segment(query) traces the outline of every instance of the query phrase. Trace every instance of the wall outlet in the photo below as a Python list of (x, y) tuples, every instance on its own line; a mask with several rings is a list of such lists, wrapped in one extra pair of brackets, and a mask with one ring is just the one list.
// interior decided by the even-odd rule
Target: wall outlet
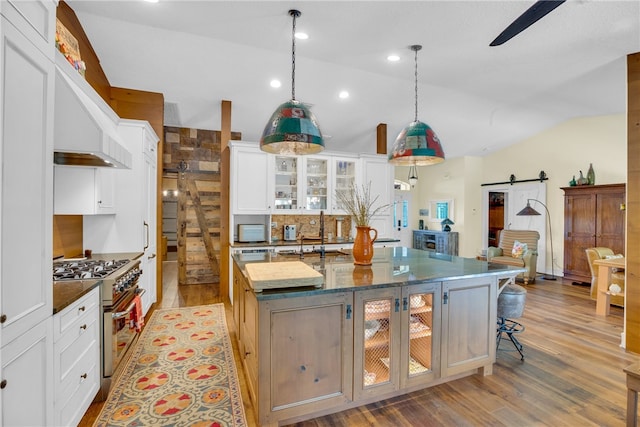
[(277, 222), (271, 222), (271, 228), (277, 228)]

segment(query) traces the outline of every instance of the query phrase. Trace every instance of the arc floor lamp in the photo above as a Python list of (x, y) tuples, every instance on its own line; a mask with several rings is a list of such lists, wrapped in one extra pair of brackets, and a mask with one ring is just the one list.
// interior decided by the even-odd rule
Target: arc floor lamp
[(551, 266), (552, 272), (551, 276), (543, 276), (543, 279), (548, 280), (556, 280), (554, 272), (554, 255), (552, 237), (551, 223), (550, 216), (547, 206), (542, 202), (536, 199), (527, 199), (527, 206), (515, 215), (522, 216), (528, 216), (541, 215), (538, 211), (531, 207), (530, 202), (533, 201), (538, 203), (542, 205), (545, 209), (547, 215), (549, 227), (549, 232), (551, 253), (552, 261)]

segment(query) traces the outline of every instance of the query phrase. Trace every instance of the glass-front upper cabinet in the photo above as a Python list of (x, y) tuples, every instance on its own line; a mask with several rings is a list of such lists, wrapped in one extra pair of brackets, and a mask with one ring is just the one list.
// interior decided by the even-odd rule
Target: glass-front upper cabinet
[(357, 180), (356, 182), (358, 162), (356, 158), (352, 159), (346, 158), (332, 158), (332, 165), (333, 175), (332, 173), (334, 194), (332, 194), (330, 200), (332, 200), (331, 208), (333, 213), (342, 213), (346, 214), (344, 207), (340, 202), (336, 195), (338, 193), (348, 193), (350, 189), (357, 186)]
[(283, 156), (276, 155), (275, 158), (275, 177), (274, 198), (275, 202), (273, 206), (275, 211), (285, 213), (293, 213), (300, 208), (298, 197), (299, 173), (299, 157)]
[(330, 188), (329, 183), (329, 161), (327, 158), (315, 157), (304, 157), (305, 168), (304, 172), (304, 206), (307, 211), (314, 211), (327, 210), (329, 206), (328, 201)]

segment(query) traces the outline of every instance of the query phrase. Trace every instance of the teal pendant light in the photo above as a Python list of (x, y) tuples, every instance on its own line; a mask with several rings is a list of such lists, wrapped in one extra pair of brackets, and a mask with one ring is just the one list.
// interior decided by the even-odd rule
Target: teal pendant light
[(293, 17), (292, 36), (292, 99), (280, 105), (272, 115), (264, 129), (260, 142), (260, 149), (268, 153), (294, 155), (320, 153), (324, 148), (324, 141), (316, 119), (308, 106), (295, 99), (295, 41), (296, 19), (302, 14), (299, 10), (291, 9), (288, 14)]
[(438, 137), (429, 125), (418, 120), (418, 91), (417, 52), (422, 49), (422, 45), (413, 45), (409, 48), (415, 52), (415, 117), (413, 122), (412, 122), (402, 130), (396, 139), (389, 155), (389, 162), (396, 165), (403, 166), (419, 166), (436, 164), (444, 161), (445, 157), (443, 150)]

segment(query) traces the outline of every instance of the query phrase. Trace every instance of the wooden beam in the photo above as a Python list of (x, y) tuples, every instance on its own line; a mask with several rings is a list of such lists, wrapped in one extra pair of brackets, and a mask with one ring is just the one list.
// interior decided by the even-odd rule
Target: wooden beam
[(384, 122), (377, 125), (377, 154), (387, 154), (387, 126)]
[(221, 300), (227, 301), (229, 297), (229, 289), (230, 273), (229, 269), (230, 249), (229, 250), (231, 234), (229, 228), (230, 220), (229, 216), (230, 208), (230, 179), (231, 179), (229, 142), (231, 138), (231, 109), (232, 105), (231, 101), (223, 100), (221, 104), (221, 129), (220, 192), (221, 199), (220, 222), (220, 284), (219, 289)]
[(626, 232), (626, 251), (625, 288), (626, 292), (625, 301), (625, 348), (629, 351), (640, 353), (640, 246), (635, 243), (640, 239), (640, 164), (638, 160), (640, 156), (640, 53), (636, 53), (627, 57), (627, 86), (628, 90), (627, 99), (627, 134), (628, 142), (627, 165), (627, 198), (626, 213), (627, 217)]

